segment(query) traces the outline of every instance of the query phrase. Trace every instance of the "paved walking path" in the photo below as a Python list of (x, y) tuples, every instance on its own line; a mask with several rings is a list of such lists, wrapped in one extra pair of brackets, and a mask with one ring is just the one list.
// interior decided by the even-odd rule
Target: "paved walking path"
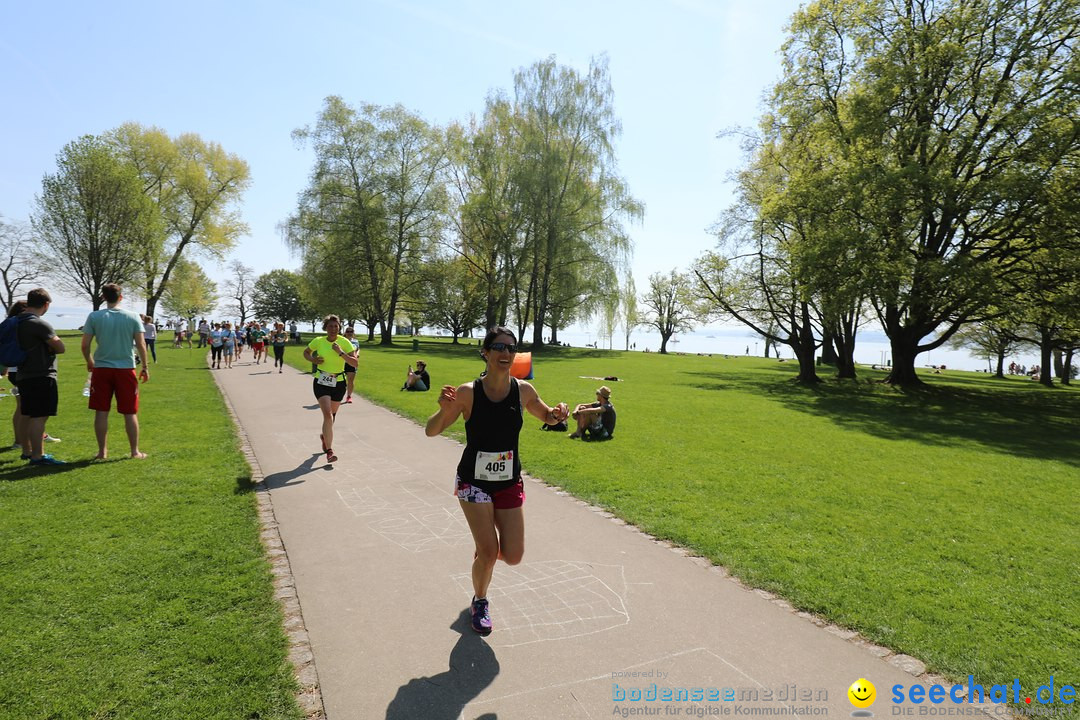
[[(878, 687), (877, 716), (889, 715), (889, 687), (916, 682), (902, 667), (915, 661), (860, 644), (836, 628), (823, 628), (764, 593), (749, 591), (718, 569), (664, 545), (557, 490), (526, 479), (526, 555), (520, 566), (497, 565), (489, 596), (496, 631), (484, 640), (467, 629), (473, 543), (450, 488), (461, 445), (446, 438), (426, 438), (420, 426), (358, 398), (337, 415), (335, 449), (341, 460), (330, 467), (319, 452), (319, 414), (308, 375), (245, 363), (214, 373), (243, 426), (269, 491), (311, 642), (327, 716), (331, 720), (602, 718), (621, 715), (623, 709), (652, 710), (661, 717), (701, 717), (716, 714), (779, 714), (788, 705), (797, 717), (850, 717), (847, 687), (864, 676)], [(655, 692), (732, 687), (736, 701), (632, 701), (638, 691), (648, 697)]]

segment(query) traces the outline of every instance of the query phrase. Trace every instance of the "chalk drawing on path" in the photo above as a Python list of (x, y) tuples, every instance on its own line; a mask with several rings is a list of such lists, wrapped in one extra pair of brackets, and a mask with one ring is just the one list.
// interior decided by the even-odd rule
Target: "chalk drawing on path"
[(358, 517), (377, 515), (385, 516), (390, 512), (396, 515), (429, 508), (433, 509), (437, 507), (424, 499), (423, 494), (431, 495), (431, 485), (426, 482), (414, 482), (395, 485), (392, 493), (385, 489), (368, 486), (337, 490), (337, 494), (349, 509)]
[[(624, 597), (626, 584), (622, 566), (596, 564), (578, 561), (540, 561), (512, 567), (497, 565), (488, 595), (496, 627), (489, 639), (490, 644), (501, 647), (514, 647), (531, 643), (568, 639), (598, 633), (628, 624), (630, 620)], [(465, 593), (472, 593), (471, 574), (462, 574), (452, 577)]]
[(469, 528), (457, 508), (451, 509), (433, 507), (427, 510), (421, 510), (373, 521), (369, 526), (372, 530), (388, 540), (412, 552), (416, 553), (450, 547), (464, 546), (473, 547), (473, 542)]

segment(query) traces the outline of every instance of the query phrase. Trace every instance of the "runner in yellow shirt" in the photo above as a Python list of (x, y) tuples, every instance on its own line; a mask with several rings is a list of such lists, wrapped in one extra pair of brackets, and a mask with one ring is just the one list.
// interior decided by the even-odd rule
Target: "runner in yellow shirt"
[(322, 326), (327, 336), (313, 339), (304, 351), (304, 358), (318, 367), (313, 382), (313, 391), (322, 413), (322, 432), (320, 437), (327, 462), (332, 463), (338, 459), (333, 450), (333, 427), (337, 412), (346, 392), (346, 382), (344, 370), (346, 364), (356, 368), (357, 362), (357, 351), (347, 339), (338, 334), (341, 327), (340, 319), (335, 315), (327, 315)]

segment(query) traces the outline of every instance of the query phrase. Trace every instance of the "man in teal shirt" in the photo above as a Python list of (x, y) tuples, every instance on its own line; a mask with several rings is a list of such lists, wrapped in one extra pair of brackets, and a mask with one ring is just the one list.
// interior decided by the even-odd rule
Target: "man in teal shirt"
[[(135, 371), (135, 354), (137, 350), (141, 363), (140, 379), (144, 382), (149, 380), (147, 365), (147, 351), (141, 319), (135, 313), (119, 309), (118, 305), (123, 298), (120, 286), (111, 282), (103, 287), (102, 292), (108, 308), (91, 312), (84, 324), (81, 349), (91, 376), (89, 407), (96, 411), (94, 425), (99, 448), (97, 459), (105, 459), (107, 455), (107, 436), (109, 415), (114, 394), (117, 400), (117, 411), (123, 415), (132, 458), (142, 459), (147, 456), (139, 450), (139, 426), (137, 418), (139, 389)], [(93, 338), (97, 338), (97, 346), (92, 358), (90, 351)]]

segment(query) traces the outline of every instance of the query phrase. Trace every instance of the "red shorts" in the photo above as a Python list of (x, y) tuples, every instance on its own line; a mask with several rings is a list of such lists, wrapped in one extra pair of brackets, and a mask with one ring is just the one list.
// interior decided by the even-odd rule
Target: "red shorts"
[(89, 409), (107, 412), (111, 410), (112, 396), (116, 395), (118, 412), (125, 415), (136, 414), (138, 410), (138, 380), (135, 369), (130, 368), (95, 368), (92, 372), (89, 402)]
[(520, 478), (514, 483), (505, 488), (491, 494), (463, 480), (459, 477), (455, 477), (455, 493), (460, 501), (472, 503), (492, 503), (495, 509), (512, 509), (522, 507), (525, 499), (523, 482)]
[(262, 351), (264, 348), (264, 343), (262, 342), (253, 342), (252, 345), (253, 350), (258, 351)]

